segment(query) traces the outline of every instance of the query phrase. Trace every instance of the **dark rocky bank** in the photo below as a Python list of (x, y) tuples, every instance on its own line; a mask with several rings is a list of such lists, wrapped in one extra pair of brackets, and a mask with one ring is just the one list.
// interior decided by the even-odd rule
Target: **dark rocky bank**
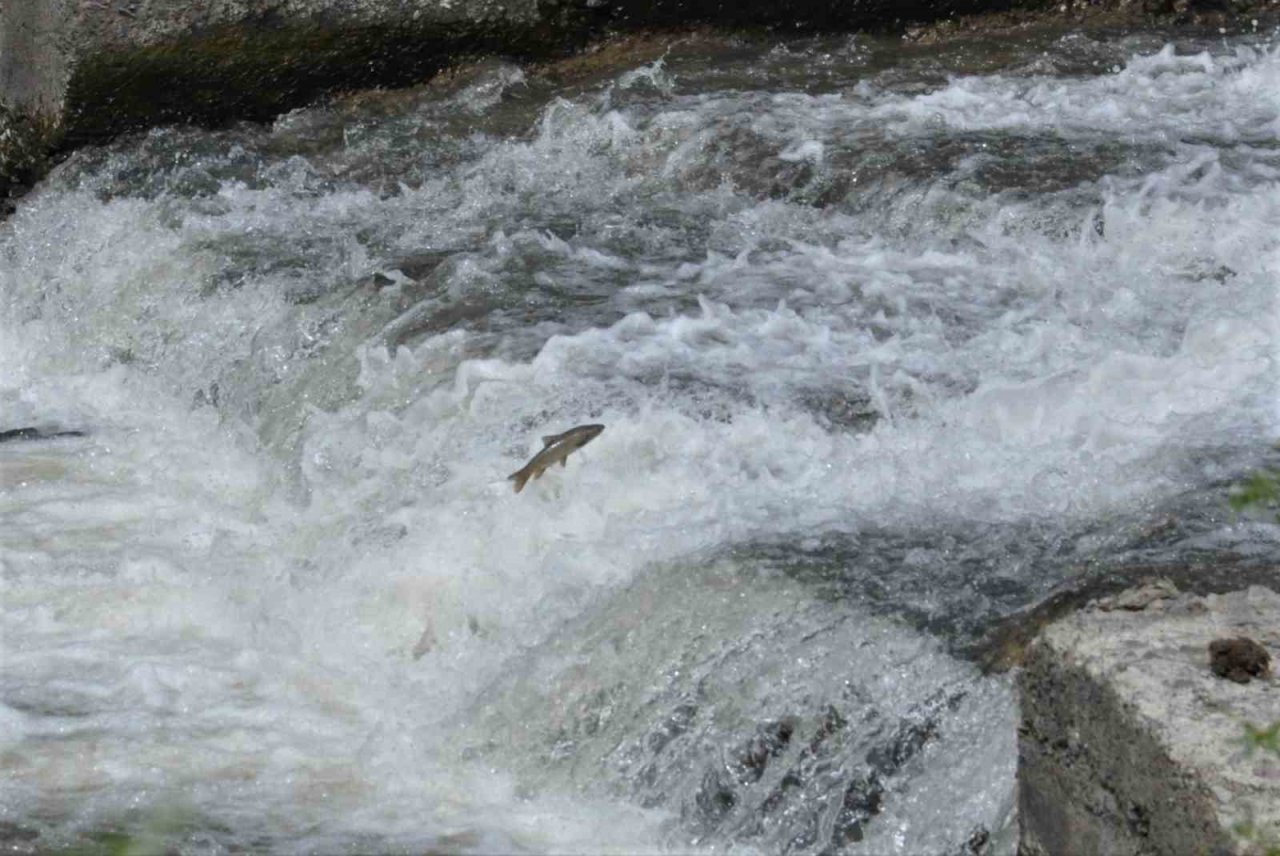
[(764, 0), (729, 3), (716, 0), (328, 0), (284, 4), (278, 0), (216, 0), (198, 5), (175, 0), (24, 0), (0, 6), (0, 217), (68, 149), (129, 131), (169, 123), (224, 124), (235, 119), (264, 120), (331, 92), (414, 84), (474, 56), (498, 54), (525, 61), (558, 59), (629, 34), (705, 26), (778, 34), (830, 30), (864, 30), (895, 33), (918, 43), (1010, 32), (1043, 25), (1135, 26), (1186, 22), (1237, 28), (1280, 7), (1280, 0), (1101, 0), (1097, 2), (1034, 0), (805, 0), (785, 4)]

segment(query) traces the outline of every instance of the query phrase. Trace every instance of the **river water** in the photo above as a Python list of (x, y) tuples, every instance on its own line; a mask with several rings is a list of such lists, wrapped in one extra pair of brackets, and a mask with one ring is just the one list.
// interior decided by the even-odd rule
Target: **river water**
[[(1226, 487), (1261, 461), (1277, 431), (1276, 356), (1280, 239), (1280, 49), (1267, 31), (1240, 34), (1059, 33), (927, 47), (850, 35), (789, 41), (691, 38), (642, 57), (623, 50), (536, 71), (490, 60), (411, 91), (353, 94), (258, 127), (157, 130), (72, 154), (0, 226), (0, 426), (84, 431), (85, 436), (0, 444), (0, 837), (9, 847), (164, 846), (183, 852), (545, 852), (978, 853), (1010, 848), (1017, 709), (1009, 676), (985, 676), (959, 652), (989, 626), (1091, 566), (1216, 554), (1275, 560), (1277, 528), (1226, 511)], [(586, 421), (608, 426), (598, 439), (516, 495), (506, 480), (552, 434)]]

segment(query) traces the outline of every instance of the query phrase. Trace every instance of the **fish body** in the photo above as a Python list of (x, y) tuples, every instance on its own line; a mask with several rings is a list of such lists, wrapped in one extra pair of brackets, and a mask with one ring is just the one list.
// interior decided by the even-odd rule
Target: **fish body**
[(25, 427), (17, 429), (0, 430), (0, 443), (12, 441), (23, 441), (44, 440), (69, 437), (81, 437), (85, 436), (84, 432), (76, 430), (69, 430), (45, 429), (34, 427)]
[(536, 479), (548, 468), (557, 462), (567, 467), (567, 458), (571, 453), (584, 446), (604, 430), (604, 426), (599, 424), (588, 424), (574, 427), (560, 434), (550, 435), (542, 437), (544, 447), (525, 466), (507, 478), (514, 483), (514, 489), (518, 494), (530, 479)]

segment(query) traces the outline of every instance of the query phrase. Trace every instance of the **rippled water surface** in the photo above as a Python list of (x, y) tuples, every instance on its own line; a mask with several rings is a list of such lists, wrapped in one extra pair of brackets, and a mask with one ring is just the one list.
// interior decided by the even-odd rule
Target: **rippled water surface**
[[(187, 852), (544, 852), (979, 853), (1010, 849), (1016, 710), (1008, 677), (984, 675), (961, 654), (994, 623), (1093, 567), (1221, 554), (1273, 562), (1276, 528), (1225, 511), (1226, 486), (1260, 462), (1277, 429), (1275, 346), (1280, 243), (1280, 53), (1271, 35), (1064, 34), (924, 47), (847, 36), (780, 43), (701, 38), (532, 70), (490, 60), (410, 91), (355, 94), (260, 125), (218, 130), (164, 129), (73, 154), (0, 225), (0, 426), (76, 429), (86, 436), (0, 443), (0, 843), (33, 850), (130, 838)], [(516, 495), (506, 480), (552, 434), (586, 421), (608, 426), (598, 439)]]

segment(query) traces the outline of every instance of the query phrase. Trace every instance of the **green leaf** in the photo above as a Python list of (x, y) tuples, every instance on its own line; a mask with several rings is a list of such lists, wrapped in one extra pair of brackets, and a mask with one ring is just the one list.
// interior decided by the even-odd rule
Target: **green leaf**
[(1280, 755), (1280, 719), (1267, 727), (1263, 728), (1247, 723), (1244, 726), (1246, 734), (1245, 740), (1247, 748), (1251, 751), (1261, 749)]
[(1280, 501), (1280, 473), (1273, 471), (1263, 471), (1252, 474), (1244, 483), (1233, 488), (1229, 501), (1232, 508), (1238, 511), (1253, 507), (1267, 505)]

